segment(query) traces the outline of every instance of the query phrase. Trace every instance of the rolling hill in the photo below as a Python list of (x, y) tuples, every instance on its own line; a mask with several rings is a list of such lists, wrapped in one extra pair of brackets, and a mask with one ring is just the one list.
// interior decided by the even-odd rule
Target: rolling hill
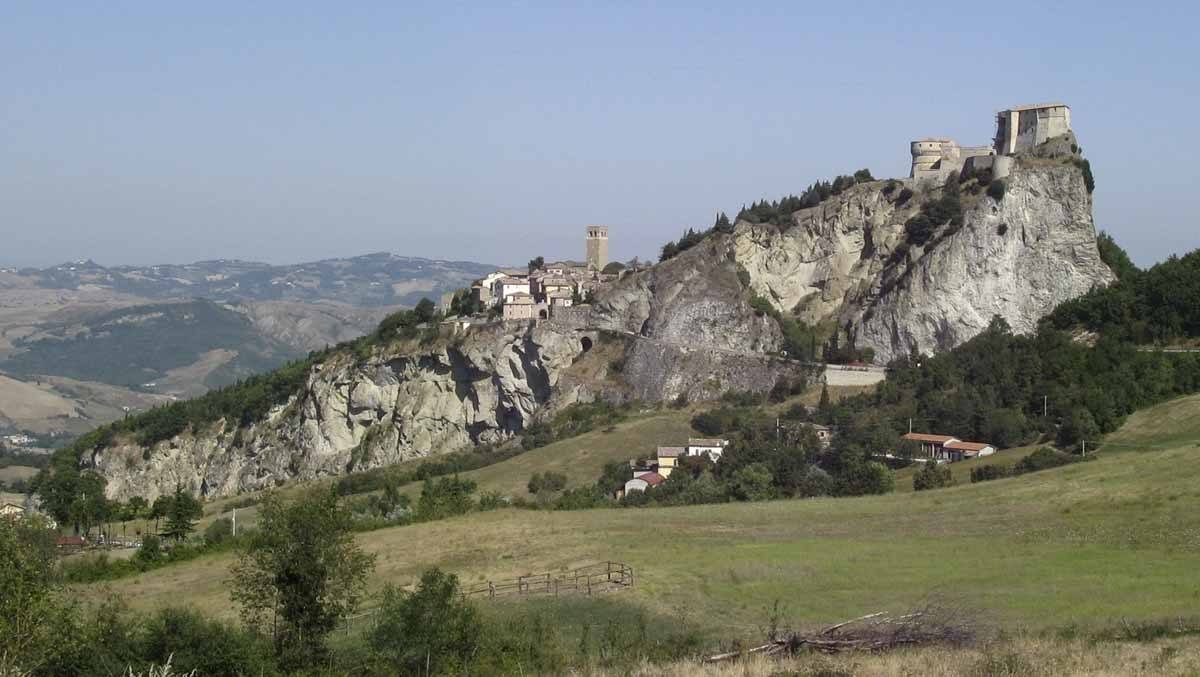
[[(636, 567), (640, 583), (620, 601), (658, 614), (683, 610), (720, 636), (757, 636), (769, 605), (780, 599), (790, 622), (825, 622), (878, 610), (907, 608), (931, 594), (950, 596), (1004, 627), (1042, 628), (1101, 624), (1116, 618), (1141, 619), (1193, 613), (1200, 590), (1194, 573), (1200, 565), (1200, 517), (1192, 508), (1200, 498), (1200, 432), (1193, 423), (1200, 411), (1200, 395), (1156, 406), (1136, 415), (1112, 438), (1128, 447), (1121, 453), (1104, 452), (1094, 461), (1019, 477), (934, 491), (860, 498), (798, 500), (669, 508), (552, 512), (509, 509), (361, 534), (360, 543), (380, 558), (372, 585), (412, 582), (427, 567), (441, 566), (471, 581), (562, 569), (597, 560), (620, 560)], [(219, 554), (117, 582), (113, 588), (142, 608), (187, 602), (217, 616), (231, 617), (225, 584), (230, 557)], [(592, 451), (586, 435), (554, 450), (559, 464)], [(635, 419), (616, 427), (627, 434), (646, 422)], [(523, 470), (492, 486), (511, 485)], [(1150, 421), (1160, 430), (1146, 432)]]

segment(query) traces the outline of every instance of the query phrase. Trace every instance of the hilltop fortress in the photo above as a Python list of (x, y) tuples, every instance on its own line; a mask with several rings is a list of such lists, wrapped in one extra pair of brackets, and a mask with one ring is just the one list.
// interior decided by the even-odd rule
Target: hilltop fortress
[(1013, 155), (1033, 148), (1048, 140), (1071, 132), (1069, 106), (1061, 102), (1020, 106), (997, 112), (995, 137), (991, 145), (979, 146), (959, 146), (954, 140), (946, 138), (926, 138), (911, 142), (912, 163), (910, 177), (917, 182), (943, 182), (950, 174), (973, 169), (991, 169), (994, 178), (1004, 178), (1011, 171)]

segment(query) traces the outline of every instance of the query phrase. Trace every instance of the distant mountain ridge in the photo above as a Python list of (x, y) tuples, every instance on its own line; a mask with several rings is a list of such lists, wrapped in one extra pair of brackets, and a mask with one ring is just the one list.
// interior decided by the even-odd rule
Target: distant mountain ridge
[(433, 299), (468, 285), (473, 280), (495, 270), (497, 266), (464, 261), (451, 261), (394, 255), (385, 251), (360, 256), (284, 265), (225, 259), (182, 264), (107, 267), (90, 260), (62, 264), (44, 269), (28, 268), (7, 270), (45, 289), (65, 289), (98, 288), (155, 300), (187, 298), (201, 298), (229, 302), (262, 301), (326, 301), (366, 308), (416, 304), (423, 296)]

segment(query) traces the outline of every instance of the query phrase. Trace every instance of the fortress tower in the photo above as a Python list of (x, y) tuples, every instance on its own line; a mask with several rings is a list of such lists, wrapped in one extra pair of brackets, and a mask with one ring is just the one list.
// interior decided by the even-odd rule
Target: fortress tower
[(600, 271), (608, 264), (608, 227), (589, 225), (586, 229), (586, 263), (589, 268)]
[(1070, 107), (1062, 103), (1025, 105), (1002, 111), (997, 114), (997, 128), (995, 140), (995, 149), (998, 155), (1010, 155), (1033, 148), (1049, 139), (1071, 131)]

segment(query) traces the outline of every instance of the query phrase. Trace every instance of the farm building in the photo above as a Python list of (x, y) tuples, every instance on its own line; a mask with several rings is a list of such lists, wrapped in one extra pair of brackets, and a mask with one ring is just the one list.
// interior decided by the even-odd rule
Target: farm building
[(639, 474), (625, 483), (624, 490), (622, 495), (626, 495), (632, 491), (644, 491), (652, 487), (657, 486), (663, 483), (665, 479), (661, 474), (652, 471), (648, 471)]
[(920, 433), (907, 433), (900, 438), (903, 440), (916, 443), (920, 446), (918, 457), (938, 461), (958, 461), (970, 458), (992, 455), (996, 451), (995, 447), (986, 443), (964, 441), (952, 436)]
[(25, 515), (26, 511), (24, 507), (11, 503), (5, 503), (0, 506), (0, 517), (15, 519), (20, 519)]
[(706, 455), (711, 460), (715, 462), (719, 459), (728, 445), (730, 441), (721, 439), (691, 438), (688, 442), (686, 456), (695, 456)]

